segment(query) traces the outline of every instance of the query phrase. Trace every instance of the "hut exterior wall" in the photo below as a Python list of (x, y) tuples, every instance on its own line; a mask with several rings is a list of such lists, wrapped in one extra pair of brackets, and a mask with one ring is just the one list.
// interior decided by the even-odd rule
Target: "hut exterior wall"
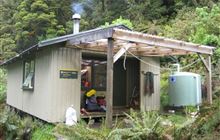
[(35, 66), (34, 85), (34, 89), (33, 91), (29, 90), (23, 90), (22, 88), (23, 76), (23, 66), (25, 58), (22, 60), (16, 62), (11, 65), (8, 66), (8, 77), (7, 98), (7, 104), (8, 104), (14, 107), (27, 113), (37, 117), (43, 120), (50, 122), (49, 115), (50, 117), (50, 104), (51, 100), (50, 95), (50, 69), (51, 55), (51, 51), (47, 49), (48, 50), (41, 51), (36, 53), (35, 56)]
[(22, 110), (40, 118), (46, 121), (50, 122), (50, 115), (51, 105), (50, 107), (51, 99), (51, 93), (50, 88), (51, 90), (50, 77), (50, 70), (51, 54), (52, 54), (51, 50), (47, 49), (48, 50), (43, 50), (36, 53), (35, 62), (35, 68), (34, 87), (34, 91), (23, 90), (23, 108)]
[[(52, 64), (51, 71), (51, 82), (52, 90), (51, 88), (52, 94), (51, 98), (52, 100), (51, 105), (53, 108), (51, 113), (52, 115), (50, 119), (53, 122), (63, 122), (65, 119), (65, 112), (68, 107), (72, 105), (76, 111), (78, 119), (80, 116), (80, 107), (81, 77), (81, 50), (72, 48), (60, 47), (57, 48), (54, 48), (52, 52), (52, 61), (51, 66)], [(60, 70), (64, 69), (70, 70), (74, 70), (78, 71), (78, 78), (76, 79), (62, 79), (58, 76), (60, 76)]]
[(9, 64), (7, 67), (8, 71), (7, 78), (7, 101), (6, 99), (7, 104), (16, 108), (20, 110), (22, 110), (22, 93), (23, 95), (22, 87), (22, 83), (23, 67), (23, 63), (22, 61), (18, 61), (12, 64)]
[[(145, 63), (140, 62), (140, 85), (141, 103), (141, 111), (158, 110), (160, 109), (160, 69), (149, 65), (143, 64)], [(144, 92), (144, 74), (143, 76), (142, 72), (149, 72), (147, 71), (155, 73), (154, 74), (154, 93), (151, 95), (146, 95)], [(149, 63), (158, 67), (160, 67), (160, 62), (159, 58), (151, 57), (142, 57), (143, 60)]]
[[(7, 103), (12, 106), (48, 122), (63, 122), (65, 119), (65, 112), (68, 107), (72, 105), (76, 110), (78, 119), (80, 116), (80, 109), (81, 87), (81, 61), (82, 57), (80, 49), (71, 48), (63, 47), (55, 47), (51, 49), (45, 49), (36, 53), (35, 62), (35, 75), (34, 90), (32, 91), (22, 90), (23, 74), (23, 60), (20, 60), (12, 64), (8, 64), (8, 74), (7, 97)], [(160, 105), (160, 69), (141, 63), (140, 64), (140, 83), (141, 105), (141, 111), (151, 110), (155, 110), (159, 109)], [(155, 74), (154, 79), (154, 89), (155, 93), (149, 96), (144, 94), (144, 76), (141, 71), (145, 72), (150, 71)], [(60, 79), (60, 70), (73, 70), (78, 71), (78, 75), (77, 79)], [(158, 58), (146, 57), (141, 58), (149, 63), (150, 63), (159, 67), (160, 63)]]

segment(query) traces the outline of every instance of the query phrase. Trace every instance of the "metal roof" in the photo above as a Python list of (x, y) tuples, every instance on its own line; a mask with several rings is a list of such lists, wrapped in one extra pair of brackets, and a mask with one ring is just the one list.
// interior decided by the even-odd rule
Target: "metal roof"
[(76, 34), (71, 34), (63, 36), (50, 39), (39, 42), (38, 45), (40, 47), (48, 46), (49, 45), (56, 44), (58, 43), (67, 41), (71, 39), (76, 38), (80, 36), (87, 36), (87, 34), (89, 34), (97, 32), (104, 30), (112, 30), (114, 28), (129, 30), (132, 30), (126, 26), (122, 24), (118, 24), (120, 25), (113, 25), (108, 27), (102, 28), (103, 27), (93, 29), (91, 30), (83, 31)]
[(104, 32), (109, 31), (113, 31), (114, 28), (122, 29), (127, 30), (132, 30), (126, 26), (122, 24), (118, 24), (120, 25), (114, 25), (107, 27), (101, 27), (90, 30), (80, 32), (76, 34), (71, 34), (54, 38), (42, 41), (39, 42), (39, 43), (32, 46), (23, 51), (17, 55), (11, 58), (0, 64), (0, 66), (7, 65), (9, 63), (13, 62), (18, 59), (27, 54), (28, 53), (34, 52), (38, 50), (40, 48), (56, 44), (68, 41), (69, 40), (77, 41), (77, 38), (80, 37), (85, 37), (89, 34), (93, 34), (97, 32), (103, 31)]
[(42, 41), (35, 45), (25, 50), (18, 55), (8, 60), (0, 65), (5, 65), (18, 59), (25, 55), (33, 53), (39, 49), (43, 49), (44, 47), (48, 47), (55, 44), (60, 47), (59, 43), (65, 43), (65, 47), (82, 48), (80, 49), (100, 52), (106, 52), (108, 45), (108, 39), (110, 38), (114, 39), (114, 45), (113, 50), (115, 53), (120, 52), (119, 54), (122, 55), (124, 51), (129, 51), (135, 55), (142, 56), (161, 56), (180, 55), (184, 55), (196, 53), (203, 54), (212, 55), (214, 47), (191, 43), (173, 39), (143, 33), (139, 32), (132, 31), (127, 27), (123, 25), (115, 25), (103, 28), (98, 28), (86, 31), (83, 31), (76, 34), (72, 34), (59, 37)]

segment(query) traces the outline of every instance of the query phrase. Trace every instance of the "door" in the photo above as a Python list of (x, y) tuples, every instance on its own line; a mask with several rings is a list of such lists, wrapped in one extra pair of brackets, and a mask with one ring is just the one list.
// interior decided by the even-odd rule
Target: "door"
[(114, 75), (113, 79), (114, 77), (113, 84), (113, 106), (119, 107), (126, 106), (126, 70), (124, 70), (123, 65), (123, 60), (118, 60), (114, 65)]

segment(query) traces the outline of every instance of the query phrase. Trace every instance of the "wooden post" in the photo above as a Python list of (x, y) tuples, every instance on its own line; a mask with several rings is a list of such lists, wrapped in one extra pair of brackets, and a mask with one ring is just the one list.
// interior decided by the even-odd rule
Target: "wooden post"
[(211, 62), (211, 58), (210, 54), (207, 58), (207, 65), (209, 68), (209, 69), (206, 73), (206, 77), (207, 83), (206, 81), (207, 86), (206, 84), (207, 90), (207, 98), (209, 103), (212, 104), (212, 77)]
[(199, 57), (202, 61), (206, 69), (206, 73), (205, 77), (206, 76), (205, 78), (206, 82), (205, 82), (207, 90), (207, 99), (209, 104), (212, 104), (212, 77), (211, 62), (211, 57), (209, 54), (205, 60), (201, 54), (198, 54)]
[(112, 120), (113, 108), (113, 104), (112, 106), (113, 102), (113, 42), (114, 42), (112, 38), (109, 38), (108, 40), (107, 57), (107, 84), (106, 101), (106, 126), (109, 128), (113, 127), (112, 126)]

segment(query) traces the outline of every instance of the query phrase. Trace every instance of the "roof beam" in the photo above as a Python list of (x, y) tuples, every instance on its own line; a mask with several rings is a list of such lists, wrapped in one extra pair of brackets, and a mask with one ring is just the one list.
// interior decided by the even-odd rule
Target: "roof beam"
[(200, 59), (200, 61), (201, 59), (207, 71), (210, 71), (210, 69), (206, 61), (202, 55), (200, 54), (198, 54), (198, 55)]
[(196, 53), (209, 54), (213, 54), (213, 51), (214, 47), (212, 47), (196, 44), (176, 40), (152, 35), (140, 33), (131, 31), (127, 31), (119, 29), (114, 29), (113, 36), (114, 39), (116, 39), (128, 41), (139, 43), (148, 44), (146, 45), (161, 47), (174, 49), (183, 50)]
[(105, 46), (97, 46), (95, 47), (86, 45), (82, 44), (84, 45), (66, 45), (66, 47), (73, 48), (77, 48), (85, 50), (88, 50), (102, 52), (106, 52), (107, 51), (107, 47)]
[(129, 45), (127, 45), (123, 47), (114, 55), (113, 60), (114, 64), (128, 49), (132, 46), (128, 44)]
[[(177, 52), (173, 53), (165, 52), (158, 53), (148, 52), (143, 53), (137, 52), (130, 52), (133, 54), (137, 56), (142, 56), (140, 57), (145, 56), (151, 56), (160, 57), (174, 55), (183, 55), (192, 54), (188, 52), (187, 53), (185, 52)], [(130, 53), (127, 54), (130, 55)]]
[(67, 43), (67, 45), (77, 45), (79, 44), (91, 42), (103, 39), (107, 39), (112, 37), (113, 29), (111, 28), (103, 28), (105, 29), (91, 30), (87, 32), (81, 32), (77, 34), (76, 34), (69, 39)]

